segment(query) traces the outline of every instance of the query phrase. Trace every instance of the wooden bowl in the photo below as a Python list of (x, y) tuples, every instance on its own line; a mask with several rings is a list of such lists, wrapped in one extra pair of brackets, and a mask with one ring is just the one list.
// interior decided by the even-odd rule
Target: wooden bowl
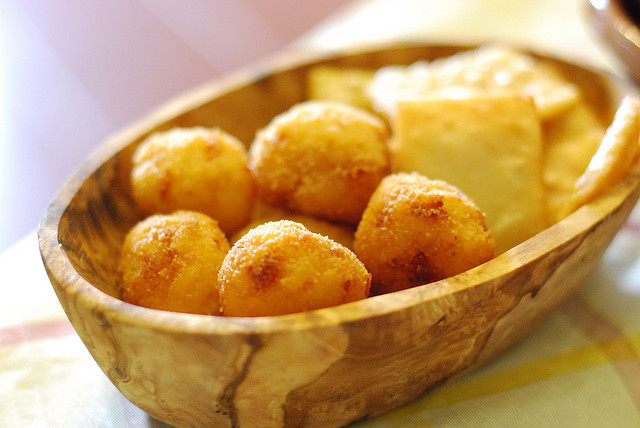
[(640, 21), (640, 4), (635, 0), (589, 0), (588, 9), (590, 20), (594, 29), (608, 47), (623, 63), (627, 72), (636, 82), (640, 82)]
[[(485, 363), (528, 333), (580, 286), (624, 222), (640, 195), (640, 171), (637, 166), (610, 190), (559, 223), (475, 269), (432, 284), (327, 309), (282, 316), (251, 318), (231, 318), (173, 313), (134, 306), (118, 299), (117, 258), (124, 235), (137, 220), (128, 185), (131, 152), (148, 133), (177, 126), (219, 126), (247, 143), (272, 117), (304, 99), (307, 70), (317, 64), (376, 67), (450, 55), (466, 48), (408, 43), (354, 48), (342, 52), (301, 59), (280, 59), (262, 70), (203, 87), (164, 108), (108, 141), (70, 180), (53, 201), (39, 227), (40, 248), (46, 269), (61, 303), (81, 339), (110, 380), (130, 401), (156, 418), (180, 426), (339, 426), (384, 412), (408, 402), (450, 378)], [(618, 100), (631, 89), (625, 82), (593, 70), (547, 57), (584, 89), (586, 100), (598, 108), (604, 120), (610, 120)]]

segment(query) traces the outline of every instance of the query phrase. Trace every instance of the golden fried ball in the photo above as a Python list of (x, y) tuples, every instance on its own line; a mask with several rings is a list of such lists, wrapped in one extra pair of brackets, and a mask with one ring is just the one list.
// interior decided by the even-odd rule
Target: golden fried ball
[(196, 128), (175, 128), (166, 132), (156, 133), (152, 135), (139, 146), (133, 156), (133, 167), (131, 177), (133, 195), (141, 214), (168, 213), (181, 209), (203, 212), (218, 221), (221, 229), (228, 234), (241, 227), (249, 220), (253, 203), (255, 190), (253, 180), (247, 164), (248, 158), (245, 148), (236, 138), (218, 129)]
[(230, 244), (214, 220), (204, 214), (190, 211), (178, 211), (172, 214), (165, 215), (159, 214), (148, 217), (137, 224), (127, 234), (121, 253), (120, 266), (122, 277), (122, 299), (130, 303), (151, 308), (179, 312), (202, 314), (219, 315), (219, 291), (217, 277), (219, 267), (230, 248)]
[(257, 184), (259, 197), (265, 202), (309, 215), (356, 224), (359, 220), (370, 196), (381, 180), (389, 171), (387, 143), (389, 133), (384, 123), (369, 112), (336, 102), (320, 101), (309, 101), (297, 105), (273, 119), (271, 123), (257, 134), (249, 152), (251, 169)]
[(395, 291), (438, 280), (455, 275), (485, 262), (495, 256), (495, 244), (489, 233), (484, 215), (477, 206), (456, 188), (442, 181), (429, 179), (416, 173), (400, 173), (387, 176), (373, 194), (355, 234), (354, 251), (372, 275), (372, 293), (379, 294)]
[(264, 223), (253, 229), (236, 242), (224, 260), (219, 272), (220, 295), (223, 314), (227, 316), (257, 316), (280, 315), (328, 307), (362, 299), (368, 296), (371, 277), (363, 265), (350, 250), (321, 235), (312, 233), (299, 223), (286, 220)]

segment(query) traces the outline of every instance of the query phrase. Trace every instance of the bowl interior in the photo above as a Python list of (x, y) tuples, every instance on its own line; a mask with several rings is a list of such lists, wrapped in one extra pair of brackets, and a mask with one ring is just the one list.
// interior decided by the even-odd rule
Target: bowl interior
[[(168, 104), (144, 120), (111, 139), (76, 173), (54, 201), (43, 223), (57, 224), (57, 239), (71, 267), (90, 287), (94, 287), (116, 299), (119, 295), (119, 278), (117, 266), (121, 243), (131, 226), (139, 220), (129, 189), (130, 159), (134, 149), (149, 133), (174, 127), (216, 126), (236, 136), (248, 146), (251, 142), (256, 131), (267, 124), (272, 118), (307, 97), (306, 81), (309, 68), (321, 64), (375, 69), (388, 64), (409, 64), (419, 60), (439, 58), (473, 47), (455, 46), (427, 46), (415, 43), (407, 43), (384, 48), (356, 49), (307, 60), (286, 61), (258, 72), (236, 76), (226, 81), (213, 83)], [(598, 113), (604, 125), (611, 120), (615, 100), (619, 95), (609, 79), (588, 69), (545, 57), (544, 61), (550, 61), (582, 89), (585, 99)]]

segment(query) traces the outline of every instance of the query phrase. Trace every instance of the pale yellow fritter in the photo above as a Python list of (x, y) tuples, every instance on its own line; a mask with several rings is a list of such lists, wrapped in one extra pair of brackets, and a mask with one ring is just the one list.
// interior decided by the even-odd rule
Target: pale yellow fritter
[(371, 276), (362, 264), (350, 250), (324, 236), (311, 232), (299, 223), (286, 220), (264, 223), (251, 230), (236, 242), (224, 260), (219, 272), (220, 295), (222, 311), (225, 316), (263, 316), (288, 314), (333, 306), (366, 298), (369, 291)]
[(250, 167), (257, 183), (258, 197), (267, 203), (305, 214), (354, 224), (358, 222), (370, 196), (380, 181), (389, 171), (389, 164), (387, 144), (389, 136), (388, 128), (379, 118), (363, 110), (337, 102), (321, 101), (309, 101), (297, 105), (273, 119), (269, 125), (258, 133), (250, 149)]
[(416, 173), (398, 173), (385, 178), (372, 196), (355, 235), (354, 250), (372, 276), (372, 294), (381, 294), (404, 289), (438, 280), (458, 274), (493, 258), (495, 253), (495, 244), (489, 233), (483, 213), (458, 189), (442, 181), (429, 179)]
[(230, 248), (228, 241), (215, 220), (201, 213), (186, 211), (178, 211), (172, 214), (150, 216), (135, 225), (127, 234), (122, 250), (120, 264), (122, 279), (121, 287), (123, 300), (141, 306), (169, 311), (202, 314), (219, 315), (219, 294), (217, 276), (219, 267)]
[(498, 253), (502, 253), (523, 242), (541, 231), (547, 226), (546, 197), (543, 179), (543, 156), (545, 149), (539, 120), (531, 100), (509, 95), (484, 94), (458, 98), (439, 98), (402, 102), (397, 104), (397, 113), (392, 124), (393, 142), (390, 146), (392, 172), (417, 172), (430, 178), (443, 180), (464, 192), (485, 214)]
[(568, 215), (581, 206), (589, 202), (611, 187), (624, 176), (635, 162), (640, 152), (639, 138), (640, 132), (640, 98), (628, 95), (621, 100), (612, 122), (606, 132), (585, 170), (577, 179), (573, 187), (573, 192), (562, 214)]
[(149, 215), (157, 213), (168, 213), (181, 209), (203, 212), (218, 221), (221, 228), (225, 233), (230, 233), (246, 224), (251, 214), (255, 191), (252, 177), (247, 165), (248, 157), (244, 146), (234, 137), (218, 129), (197, 128), (175, 128), (169, 131), (153, 134), (138, 147), (133, 157), (133, 168), (131, 176), (133, 196), (142, 215)]

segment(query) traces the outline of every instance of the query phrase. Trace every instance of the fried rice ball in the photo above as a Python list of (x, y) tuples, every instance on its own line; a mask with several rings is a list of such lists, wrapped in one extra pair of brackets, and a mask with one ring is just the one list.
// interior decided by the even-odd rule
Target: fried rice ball
[(220, 265), (230, 248), (230, 244), (215, 220), (202, 213), (187, 211), (178, 211), (171, 214), (159, 214), (148, 217), (135, 225), (126, 236), (122, 250), (120, 262), (122, 299), (130, 303), (151, 308), (177, 312), (214, 315), (219, 315), (219, 290), (217, 276)]
[(455, 187), (439, 180), (431, 180), (416, 173), (399, 173), (387, 176), (373, 194), (355, 234), (354, 251), (372, 275), (372, 294), (383, 294), (439, 280), (460, 273), (485, 262), (495, 256), (495, 245), (488, 230), (484, 214), (471, 200)]
[(257, 184), (259, 198), (269, 204), (280, 206), (290, 210), (331, 220), (357, 224), (370, 196), (384, 176), (389, 173), (389, 158), (387, 145), (389, 136), (388, 128), (379, 118), (364, 110), (337, 102), (321, 101), (308, 101), (297, 105), (273, 119), (269, 125), (257, 133), (249, 152), (249, 164)]
[(251, 230), (236, 243), (223, 261), (218, 277), (222, 310), (224, 316), (263, 316), (289, 314), (332, 306), (367, 298), (372, 278), (363, 265), (350, 250), (324, 236), (311, 232), (299, 223), (286, 220), (264, 223)]
[(133, 156), (133, 166), (131, 177), (133, 195), (141, 214), (145, 216), (157, 213), (169, 213), (181, 209), (203, 212), (218, 221), (220, 228), (227, 234), (245, 225), (249, 220), (254, 199), (255, 189), (253, 179), (247, 165), (248, 157), (245, 147), (234, 137), (218, 129), (196, 127), (192, 128), (175, 128), (166, 132), (155, 133), (140, 144)]

